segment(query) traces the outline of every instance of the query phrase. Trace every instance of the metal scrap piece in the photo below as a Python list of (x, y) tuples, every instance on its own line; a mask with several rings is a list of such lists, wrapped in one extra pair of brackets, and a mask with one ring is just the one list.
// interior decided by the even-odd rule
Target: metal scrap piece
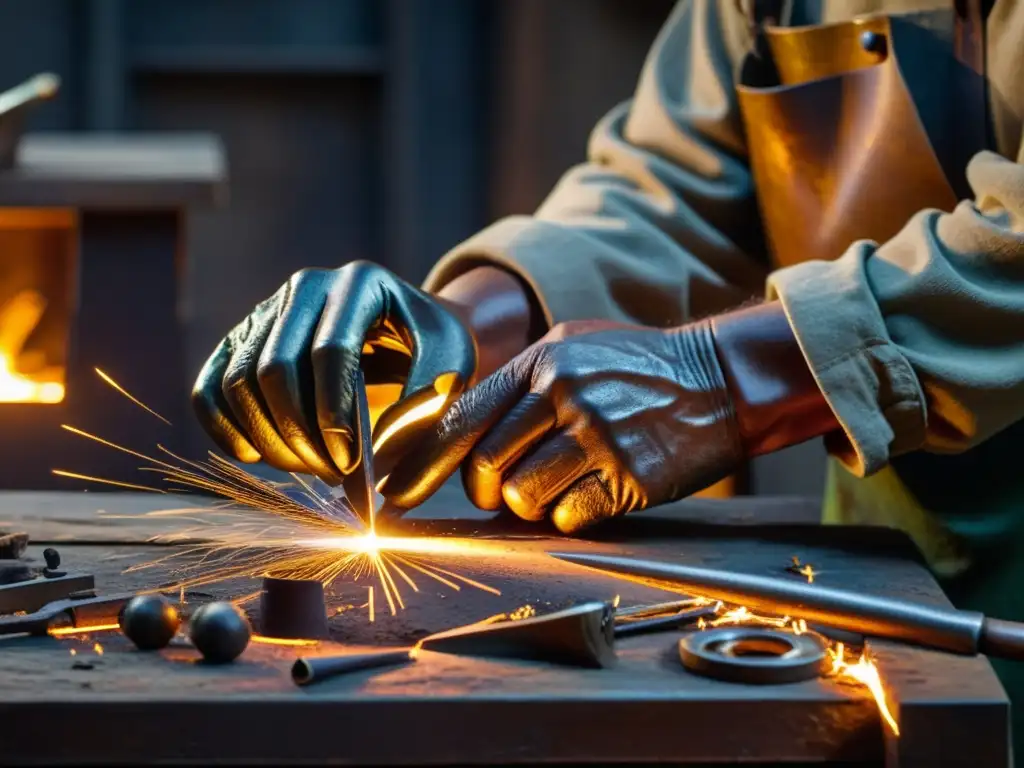
[(0, 559), (11, 560), (21, 558), (25, 553), (29, 540), (29, 534), (22, 532), (0, 532)]

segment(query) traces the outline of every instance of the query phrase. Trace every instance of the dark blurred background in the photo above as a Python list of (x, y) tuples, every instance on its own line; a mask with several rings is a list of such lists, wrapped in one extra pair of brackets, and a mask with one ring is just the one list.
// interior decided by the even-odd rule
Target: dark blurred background
[(296, 270), (306, 266), (335, 266), (356, 258), (372, 259), (417, 282), (442, 253), (499, 215), (532, 211), (564, 169), (583, 158), (587, 136), (598, 116), (632, 92), (645, 53), (672, 5), (671, 0), (180, 0), (8, 0), (0, 4), (0, 88), (10, 87), (39, 71), (53, 71), (63, 78), (60, 97), (32, 113), (29, 131), (211, 131), (221, 136), (228, 157), (230, 203), (226, 209), (194, 212), (189, 219), (184, 315), (187, 331), (187, 369), (193, 373), (221, 336)]
[[(203, 131), (219, 135), (226, 149), (230, 202), (225, 208), (192, 211), (188, 216), (187, 263), (181, 315), (186, 337), (186, 370), (191, 377), (223, 334), (298, 269), (370, 258), (417, 282), (442, 253), (497, 217), (534, 210), (564, 170), (584, 157), (587, 137), (596, 120), (616, 103), (631, 96), (646, 52), (674, 3), (670, 0), (133, 0), (0, 1), (0, 87), (9, 87), (40, 71), (54, 71), (62, 77), (60, 97), (34, 111), (29, 131), (94, 132)], [(205, 437), (191, 424), (185, 443), (193, 455), (209, 447)]]

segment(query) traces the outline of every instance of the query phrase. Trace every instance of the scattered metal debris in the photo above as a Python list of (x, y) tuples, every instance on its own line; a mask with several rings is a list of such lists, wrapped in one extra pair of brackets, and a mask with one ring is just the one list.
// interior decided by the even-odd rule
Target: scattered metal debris
[(798, 556), (793, 555), (791, 559), (791, 563), (785, 568), (785, 571), (793, 574), (802, 576), (807, 579), (808, 583), (814, 583), (814, 578), (819, 572), (814, 569), (812, 565), (806, 563), (802, 563)]

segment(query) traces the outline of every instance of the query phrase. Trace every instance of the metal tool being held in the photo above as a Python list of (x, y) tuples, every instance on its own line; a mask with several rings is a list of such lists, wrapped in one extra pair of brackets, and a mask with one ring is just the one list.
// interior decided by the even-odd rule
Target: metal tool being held
[(1009, 659), (1024, 659), (1024, 624), (986, 617), (980, 613), (924, 605), (784, 579), (620, 557), (567, 553), (549, 553), (560, 560), (611, 573), (641, 577), (677, 585), (692, 594), (748, 607), (754, 610), (776, 615), (787, 615), (862, 635), (889, 638), (921, 646), (963, 654), (982, 654)]
[(374, 468), (372, 429), (364, 374), (359, 370), (355, 386), (355, 421), (356, 437), (360, 450), (360, 461), (355, 470), (344, 478), (342, 485), (349, 504), (353, 507), (356, 515), (372, 530), (379, 504), (379, 496), (376, 490), (377, 485)]

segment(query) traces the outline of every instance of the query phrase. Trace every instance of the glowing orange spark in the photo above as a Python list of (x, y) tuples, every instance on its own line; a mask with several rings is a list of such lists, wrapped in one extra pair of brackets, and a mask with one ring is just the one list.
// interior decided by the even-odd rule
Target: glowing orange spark
[(73, 635), (86, 635), (94, 632), (120, 630), (119, 623), (108, 624), (96, 625), (85, 627), (77, 627), (73, 626), (63, 627), (53, 627), (48, 630), (49, 636), (58, 637)]
[(368, 608), (369, 622), (372, 623), (375, 621), (374, 592), (374, 588), (372, 585), (368, 587)]
[(811, 565), (806, 564), (797, 571), (802, 575), (806, 577), (809, 583), (813, 583), (816, 573)]
[(864, 685), (871, 693), (877, 705), (881, 715), (892, 731), (897, 738), (900, 734), (899, 725), (888, 706), (884, 688), (877, 665), (863, 653), (852, 663), (848, 660), (846, 650), (843, 643), (837, 643), (834, 648), (828, 648), (832, 661), (832, 674), (850, 678)]
[(109, 385), (132, 402), (171, 427), (171, 422), (151, 408), (133, 396), (99, 368), (93, 368), (97, 375)]
[(150, 492), (165, 493), (165, 491), (147, 486), (140, 485), (107, 479), (80, 474), (64, 470), (56, 469), (50, 470), (53, 475), (114, 486), (130, 489)]
[(251, 642), (262, 644), (295, 647), (301, 647), (314, 646), (318, 645), (320, 641), (313, 639), (303, 639), (277, 638), (258, 635), (251, 635)]
[(103, 648), (101, 644), (97, 642), (93, 647), (93, 651), (98, 655), (102, 656), (104, 652)]
[(76, 649), (73, 648), (69, 650), (69, 654), (72, 656), (76, 656), (78, 654), (77, 653)]

